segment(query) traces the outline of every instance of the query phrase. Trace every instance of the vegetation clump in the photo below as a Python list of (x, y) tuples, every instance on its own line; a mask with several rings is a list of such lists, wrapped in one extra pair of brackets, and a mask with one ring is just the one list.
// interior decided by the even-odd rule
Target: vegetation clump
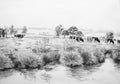
[(80, 54), (76, 52), (72, 51), (73, 52), (64, 52), (64, 53), (61, 59), (61, 62), (65, 65), (70, 67), (81, 66), (83, 62), (83, 60)]
[(96, 49), (93, 53), (93, 54), (96, 58), (98, 63), (102, 63), (105, 62), (105, 58), (104, 51), (103, 53), (100, 49)]
[(90, 52), (84, 51), (86, 52), (82, 52), (81, 55), (83, 59), (83, 64), (86, 65), (91, 65), (96, 64), (97, 60), (96, 59)]
[(9, 60), (9, 56), (8, 58), (5, 54), (1, 54), (0, 57), (0, 70), (3, 70), (13, 68), (14, 66), (13, 62), (12, 62), (10, 58)]
[(42, 61), (44, 65), (51, 64), (53, 64), (60, 63), (59, 59), (60, 61), (60, 56), (61, 56), (58, 51), (50, 51), (52, 52), (42, 53), (41, 52)]
[(113, 54), (112, 60), (113, 59), (115, 63), (120, 63), (120, 50), (116, 50)]

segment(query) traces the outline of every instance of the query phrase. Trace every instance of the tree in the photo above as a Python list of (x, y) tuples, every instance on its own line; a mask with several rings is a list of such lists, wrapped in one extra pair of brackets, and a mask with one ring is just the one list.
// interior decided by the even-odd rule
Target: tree
[(63, 29), (61, 23), (60, 25), (55, 27), (56, 36), (59, 37)]
[(80, 31), (77, 31), (76, 34), (76, 36), (80, 37), (85, 35)]
[(107, 32), (106, 34), (106, 38), (109, 39), (113, 39), (114, 37), (114, 33), (112, 32)]
[(27, 28), (28, 27), (24, 26), (21, 33), (24, 34), (28, 33), (27, 32)]
[(14, 32), (14, 25), (11, 25), (10, 29), (9, 27), (10, 32), (8, 33), (13, 34)]
[(75, 35), (78, 30), (79, 29), (75, 26), (71, 26), (68, 30), (70, 34)]
[(69, 31), (67, 30), (63, 30), (62, 35), (64, 35), (64, 39), (65, 37), (65, 36), (69, 35)]

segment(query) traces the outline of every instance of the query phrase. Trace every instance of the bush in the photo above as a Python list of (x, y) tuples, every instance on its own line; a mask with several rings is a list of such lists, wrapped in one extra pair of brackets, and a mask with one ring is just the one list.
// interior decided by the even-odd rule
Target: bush
[(42, 53), (41, 53), (43, 64), (46, 65), (51, 63), (55, 64), (53, 63), (59, 63), (60, 61), (59, 62), (60, 58), (60, 53), (59, 55), (58, 51), (50, 51), (52, 52)]
[(86, 65), (93, 65), (97, 63), (97, 61), (95, 57), (96, 56), (93, 56), (91, 52), (90, 52), (85, 51), (81, 53), (81, 55), (83, 59), (83, 64)]
[(120, 63), (120, 50), (116, 50), (113, 55), (112, 59), (113, 59), (115, 63)]
[(93, 53), (93, 54), (96, 58), (98, 63), (102, 63), (105, 62), (105, 57), (103, 52), (99, 50), (95, 50)]
[(15, 68), (19, 68), (20, 69), (25, 68), (23, 69), (35, 68), (39, 68), (43, 65), (42, 64), (41, 60), (39, 56), (30, 52), (24, 52), (26, 51), (22, 52), (18, 51), (20, 52), (18, 53), (13, 57), (12, 56), (13, 59), (12, 60), (15, 65)]
[(82, 59), (80, 54), (76, 52), (72, 51), (74, 52), (64, 52), (63, 56), (61, 60), (62, 63), (67, 66), (72, 67), (78, 66), (82, 65), (83, 61), (83, 59)]
[(0, 57), (0, 69), (7, 69), (15, 67), (14, 66), (13, 62), (8, 58), (10, 57), (8, 57), (3, 54), (1, 54)]

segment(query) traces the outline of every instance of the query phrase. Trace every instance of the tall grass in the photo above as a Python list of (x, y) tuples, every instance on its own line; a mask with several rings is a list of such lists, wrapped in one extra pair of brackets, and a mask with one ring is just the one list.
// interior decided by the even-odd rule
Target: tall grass
[(63, 50), (68, 51), (72, 51), (76, 50), (76, 45), (77, 47), (76, 42), (75, 40), (70, 40), (66, 39), (63, 43)]
[(40, 40), (36, 41), (34, 45), (33, 44), (32, 49), (33, 53), (36, 53), (37, 54), (50, 52), (50, 48), (47, 48), (49, 44), (50, 40), (49, 38), (45, 37), (44, 37)]

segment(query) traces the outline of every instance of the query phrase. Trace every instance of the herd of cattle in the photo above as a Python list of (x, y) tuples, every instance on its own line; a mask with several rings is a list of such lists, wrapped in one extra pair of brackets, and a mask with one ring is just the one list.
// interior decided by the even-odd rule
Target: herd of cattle
[[(1, 28), (0, 29), (0, 38), (7, 38), (9, 33), (9, 30)], [(26, 35), (24, 34), (13, 34), (13, 37), (20, 38), (22, 38)]]
[[(100, 37), (93, 37), (95, 36), (91, 37), (93, 36), (89, 37), (83, 37), (72, 35), (70, 35), (69, 38), (70, 39), (76, 40), (78, 42), (86, 42), (84, 41), (90, 42), (94, 42), (101, 43), (103, 41), (106, 43), (110, 43), (111, 45), (111, 43), (113, 44), (118, 43), (116, 44), (120, 44), (120, 40), (116, 39), (112, 38), (114, 39), (110, 38)], [(7, 38), (8, 33), (9, 32), (5, 30), (7, 29), (4, 29), (0, 28), (0, 38)], [(24, 34), (14, 34), (13, 37), (18, 38), (19, 38), (19, 39), (24, 37), (26, 35)]]
[(85, 40), (88, 42), (95, 42), (99, 43), (103, 41), (106, 43), (113, 44), (118, 43), (116, 44), (120, 44), (120, 40), (116, 39), (109, 38), (101, 37), (93, 37), (95, 36), (91, 37), (81, 37), (73, 36), (69, 36), (69, 39), (73, 39), (77, 41), (78, 42), (85, 42)]

